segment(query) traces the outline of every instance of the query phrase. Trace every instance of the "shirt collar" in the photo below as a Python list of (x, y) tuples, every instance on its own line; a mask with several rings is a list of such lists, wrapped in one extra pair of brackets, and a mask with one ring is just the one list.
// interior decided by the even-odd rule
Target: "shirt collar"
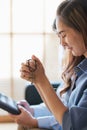
[(77, 65), (74, 69), (77, 75), (78, 76), (79, 76), (83, 73), (87, 73), (87, 58), (84, 59), (84, 60)]

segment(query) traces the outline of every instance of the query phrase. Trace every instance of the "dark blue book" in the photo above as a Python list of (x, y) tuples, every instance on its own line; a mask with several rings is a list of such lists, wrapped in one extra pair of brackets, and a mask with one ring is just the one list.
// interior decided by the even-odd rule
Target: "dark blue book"
[(0, 93), (0, 108), (8, 112), (9, 113), (18, 115), (16, 114), (20, 114), (20, 110), (18, 108), (17, 102), (10, 97), (6, 96), (4, 93)]

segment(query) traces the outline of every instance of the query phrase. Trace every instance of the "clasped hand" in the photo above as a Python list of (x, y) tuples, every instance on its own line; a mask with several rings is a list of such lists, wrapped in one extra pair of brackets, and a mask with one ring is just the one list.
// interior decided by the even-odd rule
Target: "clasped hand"
[(24, 63), (21, 64), (21, 69), (20, 70), (21, 74), (20, 77), (26, 80), (31, 82), (32, 83), (38, 83), (42, 80), (40, 79), (43, 79), (44, 74), (45, 75), (43, 66), (41, 62), (37, 57), (33, 55), (30, 60), (28, 60)]

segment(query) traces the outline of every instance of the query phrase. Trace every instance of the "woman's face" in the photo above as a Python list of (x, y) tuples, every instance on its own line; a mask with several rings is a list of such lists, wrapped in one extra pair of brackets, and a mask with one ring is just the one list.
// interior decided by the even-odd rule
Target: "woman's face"
[(82, 33), (80, 33), (72, 28), (69, 27), (62, 22), (60, 21), (62, 20), (57, 20), (56, 23), (57, 30), (57, 34), (60, 39), (60, 43), (64, 48), (68, 48), (72, 53), (74, 56), (78, 56), (85, 55), (83, 56), (87, 57), (87, 49), (85, 47), (83, 38), (81, 34)]

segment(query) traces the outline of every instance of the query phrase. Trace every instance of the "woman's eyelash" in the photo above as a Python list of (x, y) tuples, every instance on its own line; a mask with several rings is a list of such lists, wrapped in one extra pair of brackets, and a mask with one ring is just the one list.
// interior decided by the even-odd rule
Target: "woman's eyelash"
[(63, 34), (59, 34), (58, 37), (61, 37), (63, 38), (67, 35)]
[(65, 34), (60, 36), (62, 36), (63, 39), (66, 35)]

